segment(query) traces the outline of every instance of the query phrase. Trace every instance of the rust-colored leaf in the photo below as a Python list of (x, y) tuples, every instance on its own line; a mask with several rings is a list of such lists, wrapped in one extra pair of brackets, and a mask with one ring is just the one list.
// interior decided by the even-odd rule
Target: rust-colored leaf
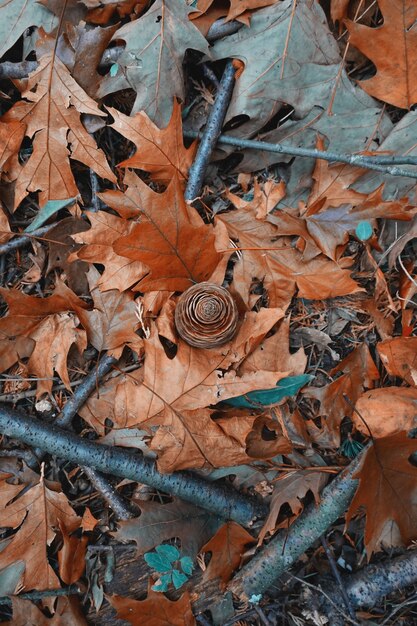
[(208, 566), (203, 575), (203, 581), (208, 581), (214, 578), (220, 578), (224, 584), (229, 581), (234, 571), (238, 568), (246, 547), (254, 543), (255, 539), (243, 528), (238, 524), (234, 522), (228, 522), (219, 529), (214, 537), (207, 543), (203, 546), (202, 551), (206, 553), (211, 551), (211, 558)]
[(135, 144), (137, 150), (134, 155), (119, 163), (119, 167), (141, 169), (150, 173), (152, 180), (167, 185), (176, 174), (183, 186), (188, 177), (188, 171), (193, 161), (197, 146), (196, 141), (188, 148), (184, 148), (180, 105), (174, 100), (174, 106), (169, 124), (164, 129), (159, 129), (149, 118), (143, 110), (130, 117), (112, 108), (108, 108), (115, 121), (111, 126), (121, 134)]
[(26, 135), (33, 140), (33, 152), (27, 162), (22, 165), (15, 164), (9, 175), (16, 185), (14, 203), (15, 210), (29, 192), (40, 191), (40, 205), (43, 206), (47, 201), (76, 197), (79, 193), (70, 165), (69, 158), (76, 159), (92, 169), (101, 177), (116, 183), (116, 179), (110, 168), (102, 151), (98, 149), (94, 140), (85, 129), (80, 120), (80, 114), (87, 113), (97, 116), (105, 115), (74, 80), (66, 67), (56, 54), (55, 40), (42, 31), (38, 46), (40, 65), (29, 77), (26, 88), (22, 94), (23, 100), (16, 103), (2, 118), (3, 122), (17, 121), (27, 125)]
[(417, 8), (414, 0), (378, 0), (378, 4), (383, 17), (383, 24), (375, 28), (370, 27), (350, 21), (346, 21), (350, 36), (350, 43), (357, 48), (376, 65), (377, 71), (374, 77), (358, 82), (368, 94), (390, 104), (401, 108), (408, 109), (417, 102), (416, 64), (417, 36), (415, 28), (415, 22), (417, 18)]
[(194, 208), (190, 207), (185, 203), (179, 180), (176, 176), (164, 193), (155, 193), (133, 173), (127, 172), (124, 180), (129, 186), (126, 194), (140, 209), (143, 221), (135, 225), (128, 235), (120, 237), (114, 244), (114, 249), (117, 254), (145, 264), (149, 267), (151, 273), (139, 282), (140, 291), (147, 291), (160, 289), (183, 291), (194, 283), (208, 279), (222, 259), (222, 255), (216, 249), (216, 240), (220, 235), (219, 230), (203, 223)]
[(407, 545), (417, 538), (417, 522), (416, 485), (417, 469), (409, 460), (410, 455), (416, 451), (417, 447), (416, 440), (407, 438), (405, 433), (399, 433), (375, 441), (368, 451), (362, 466), (357, 475), (360, 481), (358, 488), (346, 516), (347, 524), (357, 512), (360, 507), (364, 507), (366, 511), (365, 545), (369, 559), (373, 553), (381, 548), (380, 538), (383, 532), (385, 524), (389, 521), (394, 521), (400, 531), (403, 542)]
[(153, 592), (150, 588), (147, 598), (142, 601), (135, 600), (117, 595), (108, 596), (108, 600), (117, 611), (118, 617), (127, 621), (134, 626), (195, 626), (196, 622), (192, 612), (191, 606), (190, 597), (188, 592), (183, 593), (177, 601), (171, 601), (164, 594)]

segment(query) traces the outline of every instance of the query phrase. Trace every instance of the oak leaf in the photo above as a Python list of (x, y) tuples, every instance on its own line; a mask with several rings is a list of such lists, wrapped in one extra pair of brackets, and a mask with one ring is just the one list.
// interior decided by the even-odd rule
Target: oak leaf
[(378, 0), (378, 5), (383, 17), (383, 24), (375, 29), (349, 20), (345, 21), (350, 34), (349, 43), (357, 48), (376, 65), (377, 71), (375, 75), (368, 79), (359, 81), (360, 86), (370, 95), (390, 104), (401, 108), (408, 109), (417, 102), (416, 65), (417, 59), (416, 55), (417, 37), (415, 26), (417, 15), (417, 8), (413, 0)]
[(22, 165), (15, 164), (8, 176), (16, 183), (14, 206), (15, 210), (29, 192), (40, 191), (40, 203), (41, 207), (48, 201), (76, 197), (79, 193), (70, 165), (69, 158), (82, 162), (103, 178), (116, 182), (116, 178), (110, 168), (103, 152), (97, 148), (95, 141), (87, 132), (81, 122), (80, 115), (86, 113), (98, 116), (105, 115), (74, 80), (65, 65), (56, 54), (54, 38), (50, 37), (41, 30), (38, 45), (39, 67), (30, 74), (25, 89), (22, 94), (23, 100), (16, 103), (2, 118), (4, 122), (21, 121), (27, 125), (26, 135), (33, 140), (33, 152), (26, 163)]
[[(0, 288), (0, 294), (8, 304), (8, 311), (6, 316), (0, 319), (0, 371), (4, 371), (21, 359), (33, 355), (30, 367), (33, 374), (42, 378), (46, 377), (51, 380), (37, 382), (43, 390), (49, 391), (52, 385), (52, 374), (54, 369), (61, 375), (68, 386), (68, 376), (66, 368), (66, 352), (60, 353), (62, 347), (59, 332), (64, 332), (63, 345), (67, 350), (75, 342), (81, 350), (86, 343), (82, 331), (78, 331), (76, 318), (70, 312), (80, 311), (87, 306), (84, 301), (80, 299), (62, 282), (58, 281), (54, 292), (50, 297), (42, 298), (27, 295), (18, 290), (11, 290), (4, 288)], [(47, 349), (48, 359), (42, 352)], [(41, 342), (38, 348), (36, 341)]]
[(118, 164), (119, 167), (140, 169), (150, 173), (152, 181), (167, 185), (176, 173), (183, 185), (188, 177), (188, 171), (193, 161), (198, 143), (194, 142), (189, 148), (184, 148), (181, 113), (181, 107), (175, 99), (171, 118), (166, 128), (160, 129), (153, 123), (145, 112), (141, 111), (132, 116), (127, 116), (113, 108), (107, 107), (110, 113), (115, 120), (111, 127), (135, 144), (137, 152), (132, 156)]
[(361, 291), (359, 287), (351, 277), (348, 268), (352, 262), (347, 258), (334, 262), (321, 255), (309, 261), (304, 260), (303, 255), (294, 248), (290, 237), (279, 237), (279, 228), (266, 219), (258, 218), (258, 202), (243, 201), (229, 193), (229, 198), (238, 206), (239, 210), (224, 213), (216, 217), (216, 222), (222, 221), (226, 226), (230, 237), (237, 241), (242, 255), (235, 267), (235, 274), (238, 267), (242, 268), (242, 283), (235, 286), (246, 301), (251, 279), (256, 278), (263, 281), (268, 293), (270, 306), (279, 306), (286, 309), (298, 287), (298, 297), (310, 299), (324, 299)]
[(24, 137), (25, 133), (25, 124), (18, 121), (3, 123), (0, 122), (0, 170), (7, 160), (13, 155), (17, 153)]
[(181, 554), (195, 558), (203, 545), (210, 539), (220, 526), (222, 522), (219, 518), (198, 507), (180, 500), (176, 500), (164, 505), (150, 501), (140, 501), (139, 505), (142, 513), (140, 517), (118, 522), (118, 530), (112, 534), (116, 540), (124, 542), (135, 541), (139, 555), (143, 554), (163, 542), (178, 537), (181, 541)]
[(131, 114), (144, 110), (154, 123), (161, 127), (167, 126), (171, 116), (174, 98), (178, 97), (183, 101), (185, 100), (184, 81), (182, 65), (186, 49), (193, 49), (208, 54), (208, 43), (195, 26), (189, 21), (188, 14), (193, 10), (180, 0), (157, 0), (143, 16), (121, 27), (113, 36), (113, 40), (122, 40), (126, 42), (125, 49), (117, 61), (117, 75), (109, 75), (104, 78), (98, 93), (99, 97), (128, 88), (136, 90), (136, 97)]
[(317, 504), (320, 500), (319, 494), (326, 483), (326, 475), (321, 472), (318, 472), (300, 469), (294, 472), (280, 476), (275, 484), (273, 493), (271, 498), (270, 511), (266, 520), (259, 534), (259, 543), (262, 543), (267, 533), (272, 534), (276, 531), (277, 520), (282, 506), (287, 503), (291, 509), (293, 514), (293, 520), (303, 511), (303, 504), (301, 500), (310, 490)]
[[(91, 227), (88, 231), (72, 235), (72, 239), (83, 246), (70, 259), (75, 257), (91, 263), (99, 263), (105, 266), (104, 272), (100, 277), (97, 284), (102, 291), (113, 290), (125, 291), (148, 273), (148, 268), (139, 261), (133, 261), (117, 254), (113, 248), (113, 243), (122, 236), (128, 235), (134, 227), (135, 223), (103, 211), (88, 214)], [(110, 206), (114, 205), (109, 201)]]
[(90, 311), (83, 308), (78, 309), (77, 313), (81, 323), (87, 332), (88, 340), (99, 352), (106, 351), (118, 358), (121, 354), (125, 345), (129, 345), (133, 350), (140, 351), (142, 344), (142, 339), (134, 332), (139, 324), (133, 295), (129, 292), (122, 293), (118, 290), (102, 291), (97, 283), (100, 275), (93, 265), (87, 275), (94, 304), (94, 308)]
[(56, 17), (45, 7), (40, 3), (29, 0), (15, 0), (11, 3), (10, 0), (0, 0), (0, 57), (2, 57), (8, 49), (12, 47), (22, 34), (29, 28), (33, 26), (41, 26), (49, 32), (53, 30), (57, 23)]
[[(312, 421), (308, 426), (310, 433), (316, 442), (326, 447), (338, 447), (340, 443), (340, 425), (344, 417), (352, 417), (353, 409), (360, 395), (365, 388), (370, 389), (374, 386), (374, 381), (380, 377), (367, 346), (364, 342), (354, 350), (334, 368), (330, 372), (330, 376), (335, 380), (321, 388), (309, 387), (304, 391), (304, 396), (319, 400), (320, 407), (315, 417), (321, 417), (321, 429), (317, 429)], [(345, 401), (345, 395), (350, 401)]]
[(110, 603), (117, 611), (117, 616), (135, 626), (195, 626), (196, 622), (192, 612), (190, 597), (188, 592), (184, 592), (177, 601), (171, 601), (163, 594), (156, 592), (149, 589), (147, 598), (142, 601), (115, 595), (106, 597)]
[(362, 467), (356, 475), (359, 480), (359, 486), (346, 515), (347, 525), (360, 507), (364, 507), (366, 511), (365, 546), (369, 560), (373, 552), (381, 548), (380, 538), (383, 533), (384, 527), (388, 521), (394, 521), (400, 531), (403, 542), (407, 545), (417, 538), (417, 525), (416, 486), (417, 468), (409, 461), (410, 455), (416, 452), (417, 446), (416, 440), (407, 438), (404, 432), (374, 441), (372, 446), (367, 452)]
[(211, 559), (203, 575), (203, 581), (208, 581), (214, 578), (220, 578), (223, 583), (227, 583), (230, 579), (232, 574), (239, 566), (246, 547), (255, 542), (255, 539), (243, 528), (235, 522), (229, 521), (221, 527), (210, 541), (203, 546), (202, 551), (203, 553), (211, 552)]
[(101, 424), (103, 429), (105, 420), (103, 409), (108, 417), (113, 420), (115, 428), (126, 428), (140, 425), (144, 426), (168, 406), (179, 412), (203, 408), (256, 389), (274, 386), (279, 379), (287, 375), (287, 372), (255, 371), (239, 377), (231, 366), (235, 363), (239, 363), (262, 339), (270, 329), (284, 314), (280, 309), (264, 309), (257, 313), (249, 312), (234, 341), (217, 349), (203, 350), (192, 347), (179, 340), (176, 357), (172, 359), (167, 355), (155, 329), (151, 328), (151, 336), (144, 340), (145, 360), (143, 371), (143, 380), (130, 376), (118, 383), (116, 379), (103, 385), (103, 391), (108, 390), (106, 395), (102, 395), (102, 400), (91, 396), (82, 410), (83, 417), (96, 428)]
[(390, 376), (400, 377), (412, 386), (417, 387), (417, 337), (397, 337), (378, 343), (377, 347), (378, 353), (385, 368)]
[(132, 172), (126, 172), (125, 183), (129, 185), (126, 194), (141, 211), (142, 221), (134, 226), (128, 235), (121, 237), (114, 242), (113, 247), (117, 254), (147, 264), (151, 273), (139, 282), (140, 291), (162, 290), (182, 291), (196, 282), (207, 280), (223, 258), (222, 254), (216, 250), (216, 239), (222, 236), (221, 229), (205, 224), (194, 209), (185, 203), (179, 179), (175, 176), (165, 192), (159, 193), (154, 192)]
[(87, 626), (87, 622), (84, 617), (82, 611), (78, 598), (74, 596), (62, 596), (57, 598), (52, 617), (47, 617), (33, 602), (17, 597), (12, 597), (13, 622), (5, 622), (5, 626)]
[(367, 436), (371, 433), (375, 439), (389, 436), (402, 431), (406, 431), (417, 427), (417, 389), (413, 388), (395, 387), (385, 387), (372, 390), (362, 394), (358, 399), (356, 403), (356, 408), (359, 414), (353, 413), (351, 418), (357, 430)]
[[(72, 509), (65, 495), (48, 489), (42, 477), (38, 484), (25, 491), (23, 485), (19, 486), (20, 495), (13, 500), (3, 498), (0, 510), (0, 525), (17, 529), (11, 540), (0, 554), (0, 568), (2, 569), (15, 562), (20, 560), (25, 563), (25, 569), (19, 589), (37, 589), (42, 590), (55, 588), (60, 586), (59, 580), (48, 561), (47, 549), (53, 541), (61, 523), (69, 531), (75, 530), (80, 524), (81, 520)], [(11, 491), (6, 482), (7, 477), (2, 479), (2, 492), (5, 496)]]
[[(231, 0), (229, 9), (224, 11), (226, 17), (225, 22), (230, 21), (235, 19), (249, 25), (249, 18), (252, 11), (261, 8), (275, 4), (278, 0)], [(204, 13), (210, 8), (214, 0), (199, 0), (196, 7), (200, 14)], [(191, 19), (198, 19), (199, 14), (194, 14)]]

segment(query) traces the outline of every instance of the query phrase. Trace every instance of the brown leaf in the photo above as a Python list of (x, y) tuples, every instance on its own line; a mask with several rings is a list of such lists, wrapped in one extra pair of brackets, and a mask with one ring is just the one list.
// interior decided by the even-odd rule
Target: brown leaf
[(411, 386), (417, 387), (417, 337), (398, 337), (378, 343), (377, 348), (381, 360), (389, 375), (401, 378), (407, 382)]
[(113, 108), (107, 107), (115, 121), (111, 126), (118, 132), (135, 144), (137, 150), (134, 155), (119, 163), (118, 167), (141, 169), (150, 173), (153, 181), (166, 185), (177, 175), (183, 186), (188, 178), (188, 171), (193, 161), (198, 143), (194, 141), (188, 149), (184, 148), (181, 113), (181, 106), (175, 101), (170, 121), (165, 128), (159, 129), (150, 119), (145, 112), (141, 111), (130, 117), (125, 115)]
[(129, 345), (133, 350), (140, 351), (142, 346), (142, 339), (134, 332), (139, 324), (132, 293), (122, 293), (117, 290), (102, 291), (97, 283), (100, 275), (93, 265), (87, 275), (94, 304), (94, 308), (90, 310), (81, 309), (77, 310), (81, 323), (86, 330), (89, 342), (100, 352), (107, 350), (117, 358), (121, 353), (125, 345)]
[(366, 511), (365, 543), (368, 559), (377, 550), (381, 549), (380, 538), (385, 525), (390, 520), (394, 521), (398, 527), (404, 544), (407, 545), (417, 538), (416, 478), (417, 474), (417, 468), (409, 462), (409, 456), (417, 450), (417, 440), (407, 438), (405, 433), (399, 433), (375, 441), (367, 453), (362, 466), (356, 476), (360, 481), (359, 486), (346, 515), (347, 525), (360, 507), (364, 507)]
[(408, 109), (417, 102), (417, 84), (415, 71), (416, 63), (417, 35), (413, 27), (417, 16), (417, 9), (413, 0), (378, 0), (378, 5), (383, 17), (383, 24), (375, 29), (349, 20), (345, 21), (350, 34), (349, 43), (356, 47), (373, 62), (377, 69), (376, 74), (371, 78), (359, 82), (360, 86), (370, 95), (390, 104), (401, 108)]
[(417, 427), (417, 389), (413, 388), (395, 387), (385, 387), (366, 392), (359, 397), (356, 403), (356, 408), (362, 417), (362, 420), (356, 412), (352, 414), (351, 418), (354, 423), (357, 430), (368, 436), (370, 431), (374, 438), (386, 437), (402, 431), (406, 431), (411, 429)]
[(102, 395), (102, 400), (90, 397), (82, 414), (85, 419), (96, 428), (100, 424), (101, 433), (105, 420), (102, 402), (106, 402), (106, 417), (112, 419), (116, 428), (126, 428), (142, 424), (145, 428), (148, 422), (169, 406), (179, 412), (202, 408), (256, 389), (262, 389), (274, 386), (279, 379), (288, 374), (284, 372), (251, 372), (239, 378), (233, 369), (228, 370), (233, 363), (240, 362), (250, 350), (254, 349), (268, 331), (282, 316), (282, 311), (278, 309), (263, 309), (258, 313), (249, 312), (233, 342), (217, 349), (205, 350), (193, 348), (180, 340), (174, 360), (168, 357), (154, 329), (149, 339), (144, 340), (145, 353), (144, 376), (142, 383), (131, 376), (127, 377), (119, 385), (116, 379), (103, 386), (103, 394), (108, 389), (108, 396)]
[(46, 270), (47, 274), (56, 268), (62, 269), (65, 273), (69, 287), (78, 295), (84, 296), (88, 294), (88, 283), (85, 275), (88, 268), (87, 264), (77, 260), (70, 262), (68, 258), (71, 254), (79, 248), (72, 236), (77, 233), (84, 231), (88, 229), (88, 225), (84, 220), (71, 217), (59, 220), (59, 223), (48, 231), (48, 266)]
[(74, 534), (70, 534), (64, 524), (60, 523), (60, 528), (63, 541), (63, 545), (58, 554), (59, 573), (60, 577), (64, 583), (69, 585), (79, 580), (83, 573), (86, 565), (85, 560), (86, 548), (87, 550), (88, 537), (84, 534), (81, 538)]
[(271, 500), (269, 514), (259, 534), (259, 544), (263, 543), (267, 533), (272, 534), (276, 531), (277, 520), (282, 506), (287, 503), (291, 509), (294, 515), (294, 519), (302, 512), (303, 508), (302, 500), (310, 490), (313, 495), (317, 504), (320, 500), (319, 494), (326, 483), (326, 475), (321, 472), (317, 472), (306, 470), (298, 470), (291, 473), (283, 474), (275, 484)]
[(9, 158), (11, 156), (17, 153), (25, 134), (25, 124), (18, 121), (14, 121), (6, 123), (0, 123), (0, 170)]
[(215, 221), (225, 223), (231, 238), (237, 241), (242, 255), (235, 268), (241, 264), (244, 284), (235, 284), (236, 288), (246, 302), (252, 278), (262, 280), (268, 292), (270, 306), (280, 306), (286, 310), (297, 288), (299, 297), (310, 299), (324, 299), (353, 293), (361, 290), (350, 276), (350, 271), (344, 268), (351, 266), (351, 260), (345, 258), (335, 263), (321, 255), (309, 261), (304, 260), (303, 255), (294, 248), (290, 237), (279, 237), (279, 228), (263, 218), (257, 218), (257, 205), (250, 202), (238, 201), (239, 210), (221, 214)]
[(116, 540), (124, 542), (135, 540), (139, 554), (143, 554), (165, 541), (177, 537), (181, 539), (181, 553), (194, 559), (203, 546), (213, 535), (217, 530), (221, 522), (218, 517), (209, 515), (206, 511), (180, 500), (175, 500), (170, 503), (162, 505), (156, 502), (141, 501), (138, 503), (142, 512), (140, 517), (118, 522), (119, 529), (113, 534)]
[(103, 211), (88, 215), (91, 226), (90, 230), (71, 236), (74, 241), (84, 244), (82, 248), (75, 253), (78, 259), (82, 259), (90, 263), (100, 263), (106, 268), (98, 281), (98, 285), (104, 291), (117, 289), (121, 291), (127, 290), (130, 286), (138, 281), (148, 272), (148, 268), (141, 262), (130, 260), (123, 256), (119, 256), (113, 249), (113, 243), (119, 238), (130, 233), (134, 226), (134, 222), (128, 221)]
[(110, 603), (117, 611), (118, 617), (127, 621), (134, 626), (195, 626), (196, 622), (192, 612), (191, 606), (190, 597), (188, 592), (183, 593), (177, 601), (171, 601), (163, 594), (154, 592), (150, 589), (147, 597), (144, 601), (139, 601), (124, 597), (115, 595), (106, 597)]
[(191, 468), (197, 469), (239, 465), (249, 462), (250, 458), (246, 452), (246, 438), (251, 430), (256, 419), (256, 415), (234, 418), (212, 419), (212, 409), (200, 409), (192, 411), (183, 410), (177, 411), (170, 407), (166, 407), (164, 411), (157, 416), (156, 420), (160, 425), (152, 440), (151, 449), (158, 453), (158, 469), (163, 472), (171, 472)]
[(2, 118), (4, 122), (17, 121), (27, 124), (26, 135), (33, 140), (33, 152), (27, 162), (22, 165), (16, 164), (9, 177), (16, 182), (14, 205), (15, 210), (29, 192), (40, 191), (40, 207), (48, 201), (76, 197), (79, 193), (70, 166), (69, 157), (83, 163), (95, 171), (101, 177), (116, 183), (116, 179), (110, 168), (102, 151), (98, 149), (94, 140), (84, 128), (80, 120), (80, 113), (87, 113), (99, 116), (105, 115), (91, 98), (81, 89), (57, 55), (54, 46), (55, 40), (41, 30), (38, 46), (39, 66), (29, 77), (26, 90), (22, 94), (23, 100), (16, 103)]
[[(3, 499), (0, 511), (0, 525), (6, 527), (19, 528), (6, 547), (0, 554), (0, 569), (4, 568), (18, 560), (22, 560), (26, 566), (19, 589), (52, 589), (60, 586), (60, 582), (49, 563), (47, 549), (51, 544), (61, 522), (70, 532), (80, 525), (81, 520), (74, 512), (64, 494), (53, 491), (47, 487), (41, 477), (40, 482), (9, 503), (9, 499)], [(2, 493), (9, 488), (3, 478), (2, 485)]]
[(28, 372), (38, 378), (37, 387), (37, 398), (44, 393), (50, 394), (52, 390), (54, 370), (56, 371), (67, 388), (71, 390), (67, 366), (67, 359), (69, 351), (72, 345), (76, 346), (80, 354), (87, 348), (87, 339), (85, 331), (78, 328), (79, 321), (72, 313), (63, 313), (46, 316), (29, 335), (35, 342), (35, 346), (27, 364)]
[(129, 186), (126, 194), (141, 210), (144, 220), (135, 226), (127, 236), (120, 237), (114, 244), (114, 250), (118, 254), (145, 264), (150, 268), (150, 275), (141, 280), (139, 287), (142, 292), (161, 289), (182, 291), (196, 282), (207, 280), (223, 257), (215, 248), (216, 238), (221, 234), (210, 225), (205, 224), (194, 209), (185, 203), (180, 183), (176, 175), (164, 193), (155, 193), (133, 173), (127, 172), (124, 180)]
[[(303, 392), (306, 397), (318, 399), (320, 403), (320, 408), (317, 415), (321, 417), (322, 423), (321, 431), (317, 431), (313, 424), (309, 425), (310, 433), (318, 443), (327, 447), (338, 447), (340, 443), (340, 424), (345, 416), (352, 417), (353, 413), (353, 407), (364, 388), (372, 388), (374, 381), (379, 378), (379, 373), (372, 359), (368, 346), (364, 343), (352, 351), (344, 360), (329, 373), (333, 379), (339, 372), (343, 374), (326, 386), (319, 388), (309, 387)], [(350, 399), (350, 404), (345, 400), (344, 395)]]
[(219, 577), (224, 584), (229, 581), (233, 573), (239, 566), (246, 547), (255, 542), (254, 538), (243, 528), (238, 524), (234, 522), (228, 522), (220, 528), (212, 539), (202, 547), (202, 553), (211, 552), (211, 559), (203, 575), (203, 581), (208, 581)]
[(87, 622), (84, 618), (78, 598), (71, 596), (68, 597), (62, 596), (57, 598), (56, 604), (52, 617), (47, 617), (35, 604), (30, 601), (15, 597), (12, 598), (13, 615), (13, 622), (5, 622), (5, 626), (87, 626)]
[[(56, 330), (66, 327), (67, 341), (72, 337), (81, 347), (83, 343), (82, 333), (75, 329), (76, 323), (74, 318), (67, 314), (71, 311), (79, 311), (87, 306), (84, 301), (80, 299), (60, 281), (58, 281), (54, 292), (51, 296), (44, 298), (27, 295), (16, 289), (12, 290), (0, 287), (0, 294), (8, 305), (8, 314), (0, 320), (0, 371), (4, 371), (22, 358), (31, 356), (35, 347), (35, 335), (41, 337), (48, 325)], [(50, 363), (42, 363), (42, 357), (38, 365), (43, 371), (47, 370), (49, 376), (55, 368), (55, 364), (59, 363), (59, 371), (66, 377), (65, 365), (61, 355), (54, 356), (52, 341), (57, 341), (57, 337), (52, 336), (47, 340), (50, 348)], [(37, 358), (32, 364), (36, 373), (37, 363)], [(48, 322), (48, 315), (56, 319)]]

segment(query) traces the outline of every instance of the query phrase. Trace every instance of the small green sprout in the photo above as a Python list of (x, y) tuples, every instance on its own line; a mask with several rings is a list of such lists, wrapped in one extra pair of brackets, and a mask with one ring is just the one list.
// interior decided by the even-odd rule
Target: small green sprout
[(161, 574), (156, 584), (152, 586), (152, 591), (162, 592), (166, 592), (172, 582), (175, 589), (178, 589), (187, 581), (193, 570), (193, 563), (191, 558), (186, 556), (182, 556), (177, 548), (171, 545), (161, 544), (155, 548), (155, 552), (149, 552), (144, 554), (144, 558), (147, 564), (159, 574)]

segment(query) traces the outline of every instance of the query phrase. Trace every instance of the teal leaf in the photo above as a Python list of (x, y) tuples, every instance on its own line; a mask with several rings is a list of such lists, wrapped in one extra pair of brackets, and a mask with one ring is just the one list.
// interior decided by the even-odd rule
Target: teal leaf
[(164, 557), (172, 563), (176, 561), (180, 558), (180, 552), (175, 546), (163, 544), (156, 547), (156, 552), (163, 557)]
[(180, 559), (181, 569), (182, 567), (183, 572), (189, 576), (192, 574), (193, 568), (193, 562), (191, 558), (186, 556)]
[(362, 241), (366, 241), (367, 240), (371, 237), (373, 233), (373, 229), (371, 223), (368, 221), (362, 221), (360, 222), (359, 222), (356, 228), (355, 233), (358, 239)]
[(284, 398), (288, 396), (293, 396), (305, 385), (313, 379), (313, 375), (303, 374), (297, 376), (287, 377), (280, 380), (275, 387), (271, 389), (261, 390), (250, 392), (244, 395), (229, 399), (226, 402), (232, 406), (236, 407), (257, 408), (261, 406), (268, 406), (276, 404)]
[(158, 592), (165, 592), (167, 591), (172, 580), (172, 575), (170, 572), (169, 574), (165, 574), (159, 578), (159, 582), (152, 586), (152, 590)]
[(115, 63), (111, 65), (110, 70), (109, 72), (111, 77), (115, 77), (116, 76), (118, 72), (119, 66), (117, 63)]
[(172, 565), (170, 561), (163, 556), (153, 552), (143, 554), (146, 562), (150, 567), (158, 572), (167, 572), (171, 569)]
[(49, 218), (60, 210), (69, 206), (73, 204), (77, 199), (76, 197), (63, 200), (56, 200), (48, 201), (39, 211), (37, 215), (30, 225), (25, 229), (25, 232), (32, 232), (44, 224)]
[(179, 589), (188, 579), (188, 577), (177, 569), (172, 570), (172, 581), (175, 588), (175, 589)]

